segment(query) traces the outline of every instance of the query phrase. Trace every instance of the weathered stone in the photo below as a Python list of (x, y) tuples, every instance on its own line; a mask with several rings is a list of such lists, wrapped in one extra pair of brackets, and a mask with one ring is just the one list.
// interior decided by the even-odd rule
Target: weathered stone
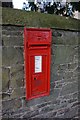
[(58, 31), (60, 30), (53, 30), (52, 37), (52, 44), (57, 44), (70, 45), (78, 45), (80, 37), (79, 34), (79, 32), (66, 31), (62, 30)]
[(15, 88), (10, 96), (11, 99), (17, 98), (18, 99), (21, 97), (25, 96), (25, 89), (23, 88), (16, 88), (16, 90)]
[(27, 114), (23, 115), (23, 118), (30, 118), (36, 116), (34, 115), (39, 115), (39, 111), (38, 110), (34, 110), (34, 111), (26, 113)]
[(76, 76), (69, 76), (71, 77), (67, 76), (69, 77), (64, 78), (63, 82), (66, 84), (66, 83), (71, 82), (78, 81), (78, 77)]
[(80, 68), (79, 63), (77, 68), (76, 68), (78, 73), (80, 73)]
[(64, 95), (76, 92), (78, 91), (78, 82), (72, 82), (74, 83), (69, 83), (62, 87), (62, 89), (60, 95)]
[(73, 94), (73, 99), (78, 99), (79, 95), (79, 94), (80, 93), (76, 92), (74, 93)]
[[(61, 80), (64, 78), (64, 75), (60, 75), (52, 73), (51, 72), (51, 76), (49, 77), (51, 77), (50, 81), (52, 82), (56, 81)], [(63, 74), (64, 74), (64, 73), (63, 72)]]
[(61, 37), (62, 35), (62, 33), (61, 32), (57, 30), (53, 30), (52, 32), (52, 36), (57, 37)]
[(10, 79), (10, 69), (6, 68), (2, 68), (2, 91), (4, 91), (4, 92), (8, 90), (9, 89)]
[(46, 106), (39, 109), (39, 114), (43, 114), (51, 111), (54, 110), (54, 105), (51, 106), (49, 105)]
[(43, 119), (45, 118), (48, 119), (46, 118), (50, 119), (53, 118), (51, 119), (55, 118), (57, 112), (56, 111), (53, 111), (49, 112), (37, 115), (31, 118)]
[[(2, 93), (0, 93), (0, 101), (2, 100)], [(2, 102), (0, 102), (0, 103), (1, 106)]]
[(67, 101), (71, 99), (73, 99), (73, 94), (71, 93), (69, 94), (67, 94), (63, 96), (59, 96), (58, 99), (60, 99), (60, 102), (63, 101), (67, 100), (65, 101)]
[(64, 99), (62, 99), (60, 103), (60, 108), (68, 107), (67, 106), (68, 104), (68, 100)]
[[(54, 87), (51, 91), (49, 96), (46, 96), (38, 98), (28, 101), (25, 99), (23, 99), (23, 106), (29, 106), (27, 107), (32, 106), (34, 106), (39, 104), (39, 105), (43, 103), (44, 105), (46, 102), (49, 104), (51, 103), (48, 101), (53, 101), (54, 105), (55, 103), (55, 102), (60, 92), (60, 89), (54, 89)], [(54, 99), (53, 100), (53, 98), (54, 98)], [(49, 102), (50, 103), (48, 103), (48, 102)]]
[(60, 64), (53, 64), (51, 67), (51, 72), (57, 74), (59, 69), (60, 69)]
[(57, 64), (53, 64), (51, 67), (51, 73), (58, 75), (59, 75), (63, 76), (65, 71), (67, 70), (67, 64), (63, 65)]
[(14, 36), (22, 36), (23, 35), (23, 31), (11, 31), (7, 30), (9, 31), (5, 30), (2, 30), (2, 35), (7, 35), (12, 36), (16, 35)]
[(37, 105), (37, 109), (39, 109), (39, 110), (45, 107), (50, 105), (52, 101), (47, 101), (49, 102), (40, 103), (42, 104)]
[(17, 36), (4, 36), (2, 37), (3, 45), (3, 46), (7, 46), (11, 47), (12, 46), (23, 46), (23, 40), (24, 42), (22, 35), (21, 37)]
[(14, 48), (12, 47), (3, 47), (2, 56), (2, 65), (5, 66), (10, 66), (19, 64), (23, 64), (24, 63), (23, 56), (23, 48), (19, 47)]
[(19, 65), (18, 65), (11, 67), (11, 70), (10, 68), (11, 71), (10, 70), (11, 75), (10, 87), (14, 89), (14, 88), (23, 87), (24, 83), (24, 67)]
[(58, 118), (62, 118), (64, 115), (65, 108), (63, 109), (59, 109), (57, 112), (56, 118), (57, 117)]
[(2, 46), (2, 37), (0, 37), (0, 46)]
[(10, 98), (10, 94), (7, 92), (3, 92), (2, 95), (2, 100), (9, 100)]
[(60, 93), (61, 88), (55, 88), (51, 89), (51, 91), (49, 97), (47, 99), (49, 100), (54, 98), (55, 101), (58, 97)]
[(55, 86), (55, 82), (51, 82), (50, 85), (50, 89), (53, 89)]
[[(51, 77), (50, 75), (51, 80), (50, 78), (51, 82), (52, 82), (60, 80), (62, 80), (64, 76), (64, 70), (60, 70), (60, 64), (55, 64), (51, 65)], [(58, 75), (58, 73), (59, 73), (59, 74)]]
[(6, 25), (2, 26), (2, 30), (13, 31), (23, 31), (24, 27), (25, 26), (21, 27), (23, 26), (13, 26), (15, 25), (11, 26), (4, 26)]
[(79, 83), (78, 87), (79, 95), (80, 93), (80, 73), (78, 76), (78, 85)]
[(73, 108), (72, 108), (67, 111), (64, 112), (64, 118), (74, 118), (77, 114), (78, 116), (78, 107), (77, 106)]
[(11, 114), (9, 117), (9, 118), (15, 120), (13, 119), (17, 120), (22, 119), (23, 113), (19, 113), (17, 114)]
[(78, 50), (77, 46), (73, 45), (75, 46), (70, 46), (56, 45), (58, 46), (54, 45), (52, 47), (52, 54), (54, 54), (55, 58), (54, 56), (53, 63), (56, 64), (63, 64), (75, 61), (74, 56), (78, 54)]
[(55, 82), (55, 88), (62, 88), (63, 82), (64, 81), (60, 82), (62, 81), (58, 82)]
[(2, 67), (2, 46), (0, 46), (0, 67)]
[(2, 68), (0, 68), (0, 93), (2, 90)]
[(21, 99), (11, 99), (13, 100), (4, 101), (2, 102), (2, 106), (3, 114), (7, 114), (7, 112), (11, 112), (9, 113), (13, 112), (14, 114), (14, 110), (15, 111), (22, 107)]
[(71, 79), (70, 82), (73, 78), (74, 81), (75, 78), (75, 81), (78, 80), (78, 73), (75, 71), (66, 71), (63, 78), (64, 78), (65, 81), (69, 79)]
[(68, 65), (68, 69), (69, 71), (72, 70), (77, 69), (78, 65), (78, 63), (69, 63)]
[[(12, 116), (16, 117), (14, 116), (18, 117), (18, 116), (22, 117), (25, 113), (32, 112), (32, 111), (29, 107), (25, 106), (25, 108), (21, 107), (15, 110), (12, 115)], [(33, 109), (33, 111), (34, 111), (34, 110)]]
[(24, 98), (22, 99), (22, 103), (24, 107), (27, 106), (28, 107), (38, 105), (42, 103), (44, 100), (44, 104), (46, 102), (46, 98), (44, 97), (39, 98), (33, 99), (29, 101), (28, 102), (26, 98)]

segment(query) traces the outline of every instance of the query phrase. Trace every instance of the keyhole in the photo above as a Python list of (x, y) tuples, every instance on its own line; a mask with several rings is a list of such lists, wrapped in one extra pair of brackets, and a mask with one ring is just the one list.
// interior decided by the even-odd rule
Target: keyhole
[(33, 79), (36, 80), (36, 78)]

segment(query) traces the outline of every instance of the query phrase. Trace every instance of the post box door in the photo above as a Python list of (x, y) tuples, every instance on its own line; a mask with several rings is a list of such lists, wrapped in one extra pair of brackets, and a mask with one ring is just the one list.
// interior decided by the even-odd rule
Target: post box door
[[(30, 66), (32, 75), (31, 78), (31, 86), (32, 84), (31, 89), (31, 95), (35, 95), (40, 94), (46, 92), (47, 88), (47, 83), (46, 85), (47, 80), (46, 76), (47, 78), (46, 74), (47, 70), (46, 72), (47, 68), (46, 70), (47, 64), (47, 56), (46, 55), (40, 56), (36, 55), (38, 56), (33, 56), (30, 58), (31, 62)], [(33, 62), (32, 60), (33, 58)]]
[(36, 50), (34, 50), (30, 51), (29, 56), (29, 60), (28, 58), (29, 64), (29, 86), (28, 93), (29, 91), (29, 96), (26, 97), (28, 98), (32, 98), (40, 96), (38, 95), (42, 96), (46, 94), (49, 94), (49, 84), (50, 80), (48, 78), (49, 71), (47, 70), (51, 69), (46, 67), (49, 67), (48, 62), (49, 64), (50, 59), (49, 61), (48, 49), (44, 50), (37, 50), (37, 53)]

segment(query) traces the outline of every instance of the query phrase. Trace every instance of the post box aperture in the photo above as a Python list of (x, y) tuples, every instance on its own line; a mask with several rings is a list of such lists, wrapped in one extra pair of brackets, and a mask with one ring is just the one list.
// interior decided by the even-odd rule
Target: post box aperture
[(27, 100), (31, 100), (30, 99), (42, 96), (49, 95), (50, 91), (50, 68), (51, 52), (51, 29), (37, 28), (24, 28), (24, 51), (25, 67), (25, 72), (26, 88), (26, 96)]

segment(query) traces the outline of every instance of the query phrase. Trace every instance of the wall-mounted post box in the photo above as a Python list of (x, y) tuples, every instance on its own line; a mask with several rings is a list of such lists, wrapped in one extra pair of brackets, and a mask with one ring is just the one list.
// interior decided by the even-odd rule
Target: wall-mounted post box
[(25, 66), (25, 71), (26, 87), (26, 96), (27, 100), (28, 100), (38, 97), (42, 96), (49, 95), (50, 89), (50, 68), (51, 52), (51, 29), (35, 28), (24, 28), (24, 50)]

